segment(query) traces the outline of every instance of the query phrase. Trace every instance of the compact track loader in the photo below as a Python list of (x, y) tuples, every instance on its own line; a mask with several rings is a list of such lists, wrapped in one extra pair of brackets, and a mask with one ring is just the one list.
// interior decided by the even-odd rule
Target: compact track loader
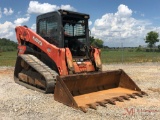
[(87, 113), (87, 108), (91, 108), (95, 109), (99, 105), (104, 106), (108, 103), (115, 104), (115, 101), (129, 100), (129, 98), (136, 98), (137, 95), (141, 97), (145, 94), (124, 71), (120, 69), (111, 71), (102, 71), (102, 65), (100, 57), (100, 49), (90, 46), (89, 38), (89, 34), (88, 23), (89, 15), (80, 13), (63, 10), (59, 10), (57, 11), (51, 12), (44, 14), (38, 16), (36, 24), (36, 33), (30, 29), (25, 26), (18, 26), (15, 28), (18, 45), (18, 54), (14, 74), (14, 78), (15, 82), (28, 88), (46, 93), (54, 93), (54, 99), (64, 104), (83, 111)]

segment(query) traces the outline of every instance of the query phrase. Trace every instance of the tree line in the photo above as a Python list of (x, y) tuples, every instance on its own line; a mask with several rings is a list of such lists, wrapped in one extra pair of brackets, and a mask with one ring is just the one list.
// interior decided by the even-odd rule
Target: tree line
[[(17, 49), (17, 43), (13, 41), (12, 41), (9, 39), (4, 38), (0, 38), (0, 52), (11, 51), (13, 51)], [(154, 47), (156, 42), (159, 42), (159, 36), (158, 32), (153, 31), (149, 31), (151, 32), (148, 32), (145, 38), (145, 42), (148, 43), (148, 47), (151, 49)], [(95, 47), (102, 48), (104, 47), (103, 42), (104, 44), (103, 40), (99, 39), (100, 38), (95, 38), (92, 36), (90, 36), (89, 39), (90, 40), (90, 44)], [(160, 45), (158, 45), (158, 49), (160, 49)]]
[[(4, 38), (0, 38), (0, 52), (12, 51), (17, 50), (17, 46), (18, 46), (16, 42), (9, 40), (11, 39)], [(102, 48), (103, 48), (103, 40), (97, 39), (99, 38), (90, 37), (90, 44), (95, 47)]]
[[(158, 43), (160, 39), (159, 38), (159, 33), (155, 31), (152, 31), (148, 32), (144, 40), (145, 40), (145, 43), (147, 43), (149, 48), (151, 49), (147, 49), (147, 52), (154, 51), (153, 48), (157, 45), (155, 45), (157, 41)], [(102, 44), (104, 43), (103, 40), (96, 38), (95, 38), (92, 36), (90, 36), (90, 42), (92, 46), (100, 48), (104, 48), (106, 47)], [(157, 48), (158, 51), (160, 51), (160, 45), (158, 45)], [(140, 48), (142, 47), (137, 47)]]
[(0, 52), (13, 51), (17, 49), (17, 43), (13, 41), (12, 41), (9, 39), (4, 38), (0, 38)]

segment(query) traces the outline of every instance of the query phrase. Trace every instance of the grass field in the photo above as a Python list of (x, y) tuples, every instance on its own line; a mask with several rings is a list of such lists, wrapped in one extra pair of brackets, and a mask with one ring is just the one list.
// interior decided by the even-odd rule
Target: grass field
[(1, 52), (0, 55), (0, 66), (14, 66), (15, 64), (16, 59), (17, 55), (17, 51), (10, 51), (8, 52)]
[(121, 50), (117, 51), (113, 51), (103, 50), (102, 51), (101, 57), (102, 63), (129, 63), (133, 62), (135, 63), (150, 62), (160, 62), (160, 52), (134, 52), (136, 51), (129, 52), (128, 50), (120, 51)]
[[(135, 51), (131, 52), (130, 52), (126, 50), (122, 51), (114, 51), (102, 50), (101, 57), (102, 63), (108, 63), (106, 64), (117, 63), (134, 63), (151, 62), (160, 62), (160, 52), (133, 52)], [(4, 52), (0, 53), (0, 66), (14, 66), (15, 64), (17, 53), (17, 51), (14, 51), (10, 52)]]

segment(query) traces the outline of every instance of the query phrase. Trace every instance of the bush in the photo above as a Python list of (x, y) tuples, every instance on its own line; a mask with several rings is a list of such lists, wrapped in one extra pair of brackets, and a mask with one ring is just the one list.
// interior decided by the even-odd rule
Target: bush
[(146, 52), (160, 52), (160, 49), (158, 48), (159, 49), (155, 48), (153, 49), (146, 49)]
[(128, 52), (134, 52), (134, 50), (133, 49), (129, 49)]
[(144, 50), (140, 47), (138, 47), (137, 49), (136, 47), (136, 52), (142, 52)]

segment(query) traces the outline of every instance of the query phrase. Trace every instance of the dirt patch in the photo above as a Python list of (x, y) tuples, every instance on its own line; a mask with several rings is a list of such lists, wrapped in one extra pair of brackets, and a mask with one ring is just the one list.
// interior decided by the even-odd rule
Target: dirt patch
[(13, 74), (14, 68), (12, 67), (0, 67), (0, 75), (7, 74)]
[(10, 120), (32, 120), (30, 119), (39, 120), (49, 120), (54, 119), (63, 120), (61, 119), (72, 120), (102, 120), (106, 119), (113, 120), (131, 120), (144, 119), (148, 120), (153, 119), (158, 120), (160, 115), (160, 96), (159, 92), (160, 78), (160, 63), (146, 63), (144, 64), (121, 64), (107, 65), (103, 65), (103, 69), (106, 70), (123, 69), (136, 83), (142, 90), (148, 93), (148, 96), (141, 97), (137, 97), (137, 99), (133, 99), (127, 100), (123, 102), (116, 102), (116, 105), (107, 104), (107, 107), (97, 106), (97, 110), (89, 109), (87, 113), (83, 113), (82, 111), (71, 108), (62, 104), (58, 102), (54, 101), (54, 97), (53, 94), (43, 94), (26, 88), (15, 83), (13, 79), (14, 67), (0, 67), (0, 118), (3, 120), (9, 119)]

